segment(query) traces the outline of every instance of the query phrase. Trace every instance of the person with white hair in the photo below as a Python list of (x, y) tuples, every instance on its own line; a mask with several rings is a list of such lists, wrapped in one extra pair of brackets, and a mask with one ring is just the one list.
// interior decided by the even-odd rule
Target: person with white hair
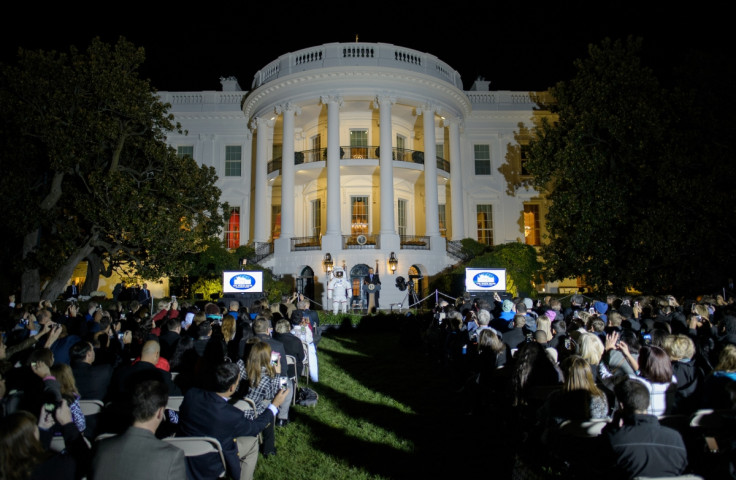
[(348, 298), (350, 297), (351, 287), (350, 283), (344, 278), (344, 273), (342, 268), (336, 267), (333, 272), (333, 277), (328, 283), (328, 300), (332, 299), (333, 314), (337, 315), (339, 310), (342, 314), (347, 314), (348, 304)]

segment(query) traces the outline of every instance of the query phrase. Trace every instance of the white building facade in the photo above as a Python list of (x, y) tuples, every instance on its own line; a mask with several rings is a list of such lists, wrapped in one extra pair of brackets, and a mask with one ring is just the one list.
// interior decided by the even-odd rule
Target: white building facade
[(187, 134), (170, 136), (167, 141), (180, 153), (216, 169), (223, 198), (231, 207), (231, 219), (222, 238), (229, 246), (254, 245), (259, 265), (270, 268), (274, 274), (292, 278), (296, 288), (325, 308), (330, 308), (326, 293), (329, 268), (343, 267), (354, 288), (354, 304), (361, 300), (361, 285), (369, 267), (381, 276), (380, 309), (410, 306), (412, 298), (395, 284), (399, 275), (412, 282), (420, 300), (429, 277), (460, 261), (457, 253), (460, 239), (471, 238), (490, 245), (521, 241), (539, 246), (543, 235), (545, 203), (535, 190), (512, 191), (508, 185), (523, 176), (523, 149), (516, 135), (532, 129), (547, 112), (537, 111), (534, 92), (489, 91), (489, 82), (478, 80), (465, 92), (458, 72), (431, 54), (382, 43), (332, 43), (282, 55), (256, 73), (249, 91), (242, 91), (235, 78), (222, 79), (223, 92), (161, 92), (162, 101), (172, 104), (171, 112)]

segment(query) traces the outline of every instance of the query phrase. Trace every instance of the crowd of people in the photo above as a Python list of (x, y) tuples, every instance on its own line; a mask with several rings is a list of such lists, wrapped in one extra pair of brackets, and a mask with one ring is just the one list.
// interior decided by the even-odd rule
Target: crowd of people
[[(709, 479), (736, 478), (736, 316), (733, 295), (717, 294), (678, 299), (673, 296), (613, 295), (598, 300), (575, 293), (563, 300), (549, 296), (541, 299), (463, 296), (453, 303), (439, 302), (432, 318), (419, 328), (424, 351), (448, 374), (454, 394), (460, 395), (468, 415), (490, 420), (495, 430), (504, 425), (515, 454), (513, 470), (529, 472), (530, 478), (542, 478), (543, 472), (574, 478), (632, 479), (638, 476), (665, 477), (689, 473)], [(706, 415), (708, 422), (693, 421)]]
[[(42, 300), (38, 305), (20, 305), (12, 295), (0, 321), (3, 339), (0, 345), (0, 479), (68, 478), (109, 479), (121, 478), (196, 479), (217, 478), (222, 472), (222, 462), (217, 454), (186, 458), (182, 450), (162, 440), (172, 436), (207, 436), (216, 438), (222, 447), (230, 479), (252, 479), (258, 458), (276, 456), (275, 437), (277, 429), (287, 427), (296, 384), (301, 374), (317, 380), (316, 346), (320, 338), (319, 320), (308, 300), (295, 294), (271, 305), (264, 297), (247, 307), (236, 300), (202, 305), (180, 304), (175, 297), (158, 300), (154, 314), (144, 300), (114, 301), (106, 308), (93, 299), (83, 306), (75, 300), (55, 303)], [(79, 405), (83, 400), (99, 400), (104, 406), (98, 415), (85, 416)], [(63, 438), (63, 449), (57, 451), (49, 448), (55, 436)], [(169, 408), (170, 397), (184, 397), (178, 408)]]

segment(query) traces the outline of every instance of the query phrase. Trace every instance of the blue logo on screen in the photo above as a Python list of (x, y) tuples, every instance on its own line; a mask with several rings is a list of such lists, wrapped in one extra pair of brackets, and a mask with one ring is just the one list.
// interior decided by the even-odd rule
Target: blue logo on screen
[(497, 285), (499, 281), (498, 277), (494, 274), (489, 272), (483, 272), (476, 274), (473, 278), (473, 283), (479, 287), (484, 288), (489, 288), (493, 287)]
[(236, 275), (230, 279), (230, 284), (234, 289), (241, 290), (246, 290), (250, 289), (254, 287), (256, 282), (255, 278), (249, 275), (244, 274)]

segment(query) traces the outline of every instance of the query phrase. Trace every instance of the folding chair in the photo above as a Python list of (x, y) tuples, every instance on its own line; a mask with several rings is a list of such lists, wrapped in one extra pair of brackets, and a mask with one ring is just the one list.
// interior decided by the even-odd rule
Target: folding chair
[(81, 410), (85, 417), (97, 414), (101, 411), (105, 404), (101, 400), (93, 399), (79, 399), (79, 405)]
[(295, 370), (295, 376), (288, 377), (293, 381), (294, 387), (294, 391), (292, 397), (292, 405), (296, 405), (296, 393), (298, 389), (298, 379), (299, 373), (296, 369), (296, 358), (292, 355), (286, 355), (287, 361), (287, 372), (288, 370), (288, 366), (293, 365)]
[(218, 478), (225, 478), (227, 473), (227, 467), (221, 445), (217, 439), (213, 437), (203, 436), (195, 437), (168, 437), (161, 439), (183, 450), (186, 457), (194, 457), (211, 453), (218, 453), (222, 464), (222, 471)]
[(302, 342), (304, 353), (304, 358), (302, 372), (297, 372), (297, 375), (301, 375), (301, 376), (306, 378), (306, 385), (308, 385), (310, 376), (309, 371), (309, 351), (308, 346), (306, 342)]
[[(233, 406), (245, 412), (247, 410), (252, 410), (255, 412), (257, 411), (255, 403), (252, 399), (248, 398), (243, 398), (234, 403)], [(257, 435), (259, 443), (263, 443), (262, 432)]]

